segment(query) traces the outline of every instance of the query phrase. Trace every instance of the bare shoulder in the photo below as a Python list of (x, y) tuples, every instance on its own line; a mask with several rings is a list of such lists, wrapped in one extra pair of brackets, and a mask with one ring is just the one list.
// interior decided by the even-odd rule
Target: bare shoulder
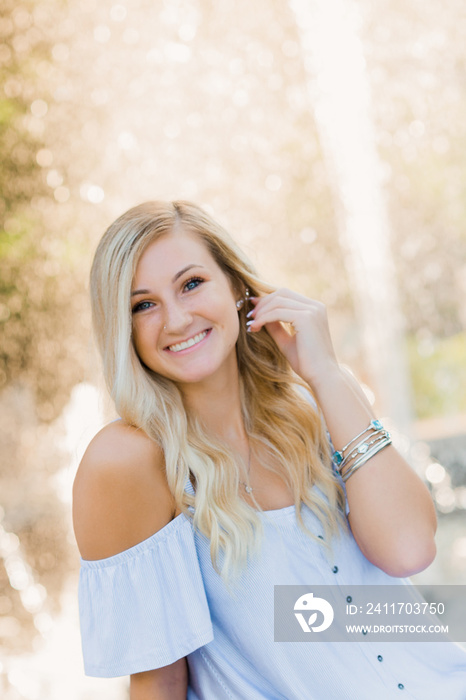
[(131, 547), (149, 537), (167, 524), (174, 517), (175, 505), (166, 480), (163, 453), (160, 447), (142, 431), (127, 425), (122, 421), (117, 421), (104, 427), (92, 440), (83, 457), (76, 476), (73, 489), (73, 519), (76, 538), (82, 557), (91, 560), (106, 558)]

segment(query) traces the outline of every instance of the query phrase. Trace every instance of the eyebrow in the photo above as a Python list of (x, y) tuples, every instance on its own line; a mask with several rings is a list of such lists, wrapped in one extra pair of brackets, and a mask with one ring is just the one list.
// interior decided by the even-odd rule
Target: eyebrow
[[(176, 273), (172, 279), (172, 284), (176, 282), (183, 274), (192, 268), (198, 267), (203, 268), (204, 266), (197, 264), (189, 264), (181, 270)], [(142, 294), (147, 294), (151, 291), (147, 289), (139, 289), (131, 292), (131, 297)]]

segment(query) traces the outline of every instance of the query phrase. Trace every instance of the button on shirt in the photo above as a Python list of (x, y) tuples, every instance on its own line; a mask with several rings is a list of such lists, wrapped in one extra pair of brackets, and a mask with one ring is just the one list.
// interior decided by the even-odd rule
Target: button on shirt
[[(324, 642), (301, 643), (274, 642), (274, 585), (339, 585), (345, 598), (345, 585), (410, 584), (407, 580), (390, 577), (365, 558), (350, 531), (335, 540), (331, 558), (321, 543), (311, 540), (298, 525), (294, 506), (259, 514), (264, 530), (261, 553), (242, 575), (238, 588), (230, 592), (212, 566), (208, 539), (193, 530), (191, 522), (181, 514), (155, 535), (125, 552), (101, 561), (82, 562), (80, 582), (80, 612), (85, 667), (88, 675), (103, 676), (125, 675), (160, 667), (186, 655), (190, 671), (187, 700), (325, 700), (330, 697), (351, 700), (392, 700), (399, 698), (414, 700), (466, 700), (466, 652), (451, 642), (420, 643)], [(322, 534), (321, 524), (306, 505), (301, 510), (305, 524), (316, 535)]]

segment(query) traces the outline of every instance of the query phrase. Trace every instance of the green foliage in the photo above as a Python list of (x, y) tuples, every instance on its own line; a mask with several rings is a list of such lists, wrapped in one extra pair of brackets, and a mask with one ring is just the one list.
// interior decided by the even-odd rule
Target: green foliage
[(82, 364), (76, 356), (76, 334), (81, 326), (75, 321), (81, 310), (83, 283), (76, 268), (76, 261), (69, 255), (62, 231), (50, 226), (50, 211), (59, 206), (47, 184), (37, 156), (44, 147), (42, 118), (50, 100), (37, 72), (37, 66), (43, 71), (49, 60), (50, 47), (48, 39), (34, 20), (34, 2), (8, 0), (3, 2), (3, 14), (0, 24), (0, 33), (3, 44), (2, 61), (0, 71), (0, 150), (2, 154), (2, 166), (0, 170), (0, 189), (3, 195), (0, 210), (0, 331), (2, 338), (0, 349), (0, 389), (15, 383), (28, 386), (35, 395), (39, 417), (49, 421), (59, 414), (68, 397), (71, 386), (82, 378)]
[[(43, 609), (30, 598), (38, 591), (47, 590), (46, 611), (51, 614), (57, 606), (63, 579), (70, 567), (64, 506), (58, 499), (52, 477), (63, 465), (64, 456), (54, 444), (47, 424), (58, 415), (68, 400), (71, 387), (83, 376), (76, 336), (82, 329), (79, 322), (83, 293), (83, 282), (59, 226), (52, 226), (50, 212), (59, 206), (47, 185), (37, 154), (44, 148), (44, 128), (40, 116), (47, 108), (47, 96), (35, 68), (48, 65), (49, 43), (34, 20), (34, 3), (26, 0), (2, 0), (2, 15), (0, 19), (0, 150), (2, 157), (0, 172), (0, 334), (0, 440), (3, 455), (0, 461), (0, 534), (7, 546), (0, 548), (0, 613), (7, 620), (0, 632), (0, 650), (20, 651), (28, 647), (38, 631), (34, 624), (34, 613)], [(24, 580), (16, 581), (10, 554), (24, 562)]]
[(427, 418), (444, 415), (454, 415), (458, 413), (466, 413), (466, 332), (441, 339), (436, 339), (432, 337), (420, 339), (411, 335), (408, 341), (408, 347), (414, 398), (414, 409), (418, 418)]

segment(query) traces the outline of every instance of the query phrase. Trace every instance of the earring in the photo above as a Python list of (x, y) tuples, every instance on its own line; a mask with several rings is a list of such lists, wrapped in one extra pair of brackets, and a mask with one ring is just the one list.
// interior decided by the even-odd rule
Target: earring
[(243, 307), (244, 303), (248, 301), (250, 294), (249, 290), (247, 287), (245, 290), (245, 294), (244, 298), (240, 299), (236, 302), (236, 306), (237, 310), (239, 310)]

